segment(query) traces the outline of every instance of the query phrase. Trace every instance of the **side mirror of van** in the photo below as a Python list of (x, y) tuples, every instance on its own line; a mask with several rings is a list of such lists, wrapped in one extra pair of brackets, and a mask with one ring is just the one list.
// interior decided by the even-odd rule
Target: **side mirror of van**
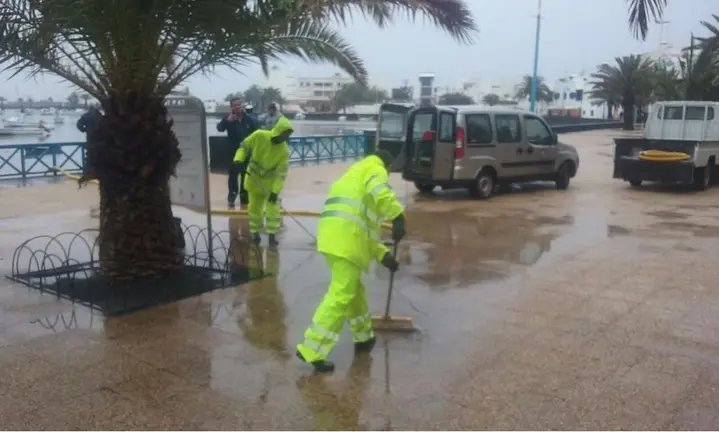
[(558, 143), (558, 135), (555, 133), (552, 134), (551, 144), (553, 145), (557, 145)]

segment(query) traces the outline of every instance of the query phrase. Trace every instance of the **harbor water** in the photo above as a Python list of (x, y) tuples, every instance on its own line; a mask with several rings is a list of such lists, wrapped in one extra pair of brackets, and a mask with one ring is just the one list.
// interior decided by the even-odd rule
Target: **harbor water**
[[(47, 144), (78, 143), (85, 141), (85, 136), (77, 129), (76, 124), (82, 113), (78, 112), (62, 112), (62, 124), (56, 124), (53, 116), (35, 114), (31, 116), (24, 116), (23, 121), (29, 123), (42, 121), (53, 129), (49, 135), (44, 137), (28, 135), (6, 136), (0, 136), (0, 179), (9, 179), (11, 174), (17, 171), (22, 162), (19, 154), (15, 148), (20, 145)], [(373, 129), (377, 126), (374, 122), (358, 121), (319, 121), (293, 120), (294, 136), (298, 137), (303, 136), (349, 135), (359, 133), (367, 129)], [(207, 117), (207, 130), (208, 136), (225, 136), (224, 133), (217, 132), (216, 126), (220, 119), (216, 117)], [(51, 155), (45, 155), (36, 167), (52, 166), (53, 162)], [(82, 155), (78, 152), (72, 156), (71, 160), (80, 164)], [(7, 118), (18, 115), (17, 113), (6, 112), (3, 117)], [(75, 148), (67, 147), (66, 153), (71, 153)], [(65, 159), (65, 156), (59, 155), (60, 159)], [(2, 148), (5, 146), (12, 146), (12, 148)], [(34, 163), (34, 161), (26, 161), (26, 163)]]

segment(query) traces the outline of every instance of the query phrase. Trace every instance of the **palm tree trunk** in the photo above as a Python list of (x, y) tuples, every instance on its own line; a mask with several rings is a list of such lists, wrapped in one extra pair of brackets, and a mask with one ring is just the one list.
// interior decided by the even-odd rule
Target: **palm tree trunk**
[(177, 140), (173, 132), (161, 97), (131, 95), (113, 96), (101, 102), (105, 113), (94, 133), (89, 137), (87, 154), (88, 176), (100, 180), (100, 218), (99, 255), (102, 272), (110, 277), (121, 278), (155, 277), (170, 273), (183, 265), (183, 251), (178, 247), (177, 236), (170, 203), (169, 180), (180, 158)]
[(625, 95), (622, 105), (623, 109), (623, 129), (629, 131), (634, 129), (634, 114), (635, 98)]

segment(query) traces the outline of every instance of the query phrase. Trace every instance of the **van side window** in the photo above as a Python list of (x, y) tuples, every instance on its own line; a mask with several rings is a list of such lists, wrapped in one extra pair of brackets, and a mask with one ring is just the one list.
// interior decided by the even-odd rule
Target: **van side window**
[(448, 113), (441, 113), (440, 116), (438, 139), (438, 141), (454, 141), (455, 127), (454, 114)]
[(664, 109), (664, 119), (669, 120), (683, 120), (683, 106), (666, 106)]
[(497, 142), (502, 143), (514, 143), (521, 142), (521, 134), (519, 117), (516, 115), (495, 115), (495, 127), (497, 131)]
[(544, 145), (549, 145), (552, 141), (552, 133), (540, 119), (530, 116), (525, 116), (524, 119), (526, 134), (528, 141), (533, 144)]
[(691, 106), (687, 106), (685, 114), (685, 120), (704, 120), (706, 108), (704, 107)]
[(708, 107), (707, 110), (707, 120), (713, 120), (715, 115), (714, 108), (712, 107)]
[(493, 140), (493, 134), (491, 121), (489, 114), (467, 114), (465, 118), (467, 133), (467, 145), (470, 146), (474, 144), (490, 144)]

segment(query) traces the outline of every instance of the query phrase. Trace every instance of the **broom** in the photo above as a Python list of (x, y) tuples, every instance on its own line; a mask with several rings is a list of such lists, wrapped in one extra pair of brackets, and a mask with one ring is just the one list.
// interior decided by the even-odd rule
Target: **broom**
[[(372, 316), (372, 321), (374, 330), (381, 331), (394, 331), (411, 332), (416, 330), (412, 323), (412, 319), (408, 317), (392, 316), (390, 314), (390, 309), (393, 289), (395, 272), (391, 272), (390, 275), (388, 291), (386, 303), (385, 312), (383, 316)], [(398, 249), (398, 242), (394, 242), (393, 253), (396, 260)]]

